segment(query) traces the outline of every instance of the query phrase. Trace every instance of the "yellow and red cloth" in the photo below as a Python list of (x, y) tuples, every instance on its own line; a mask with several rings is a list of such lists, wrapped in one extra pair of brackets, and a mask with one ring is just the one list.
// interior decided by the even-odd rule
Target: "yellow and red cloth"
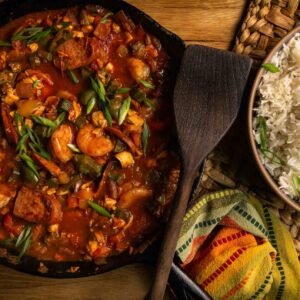
[(191, 278), (195, 280), (213, 299), (241, 299), (296, 300), (300, 299), (300, 267), (297, 255), (291, 236), (285, 225), (262, 204), (256, 199), (238, 190), (224, 190), (203, 197), (186, 213), (177, 246), (177, 254), (182, 262), (182, 267)]

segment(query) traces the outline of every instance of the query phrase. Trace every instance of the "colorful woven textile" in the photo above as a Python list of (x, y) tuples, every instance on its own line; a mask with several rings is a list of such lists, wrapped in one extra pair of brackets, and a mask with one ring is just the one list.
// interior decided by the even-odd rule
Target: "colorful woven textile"
[(183, 269), (214, 299), (267, 299), (272, 300), (279, 299), (300, 300), (300, 267), (296, 253), (290, 234), (283, 223), (256, 199), (238, 190), (226, 190), (207, 195), (189, 210), (185, 217), (177, 247), (177, 253), (182, 262)]

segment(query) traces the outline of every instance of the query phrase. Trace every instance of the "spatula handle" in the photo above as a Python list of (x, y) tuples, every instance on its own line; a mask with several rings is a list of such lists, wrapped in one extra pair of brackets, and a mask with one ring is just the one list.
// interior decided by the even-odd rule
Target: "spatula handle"
[(174, 203), (172, 209), (171, 214), (164, 233), (164, 238), (160, 250), (159, 256), (157, 262), (157, 266), (155, 275), (151, 290), (148, 299), (155, 300), (159, 300), (163, 299), (164, 294), (174, 256), (175, 251), (177, 242), (181, 227), (182, 221), (184, 216), (192, 187), (194, 175), (193, 172), (186, 172), (182, 174), (181, 178)]

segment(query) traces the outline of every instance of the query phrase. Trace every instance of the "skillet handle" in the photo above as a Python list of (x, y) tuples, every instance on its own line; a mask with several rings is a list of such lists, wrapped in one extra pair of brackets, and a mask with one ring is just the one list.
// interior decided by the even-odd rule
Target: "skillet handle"
[(173, 262), (172, 265), (171, 273), (169, 279), (174, 290), (179, 290), (175, 293), (179, 295), (179, 299), (186, 300), (196, 299), (203, 300), (210, 300), (211, 298), (192, 280)]
[(176, 195), (176, 199), (174, 199), (173, 205), (170, 217), (165, 229), (163, 241), (160, 250), (159, 256), (157, 262), (157, 266), (155, 275), (151, 290), (149, 296), (148, 294), (148, 299), (153, 300), (159, 300), (163, 299), (164, 294), (169, 275), (173, 260), (177, 242), (178, 237), (180, 232), (182, 221), (184, 216), (192, 187), (193, 183), (194, 174), (193, 170), (185, 171), (189, 169), (183, 168), (179, 184)]

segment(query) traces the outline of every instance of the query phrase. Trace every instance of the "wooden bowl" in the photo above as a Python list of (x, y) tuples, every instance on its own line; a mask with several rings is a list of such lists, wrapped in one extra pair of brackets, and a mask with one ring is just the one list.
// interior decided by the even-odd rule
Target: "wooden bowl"
[[(249, 104), (248, 109), (248, 133), (252, 150), (257, 164), (262, 174), (269, 185), (276, 194), (284, 201), (288, 204), (295, 209), (300, 212), (300, 202), (295, 201), (287, 195), (282, 191), (280, 189), (277, 183), (269, 173), (266, 169), (261, 160), (258, 152), (257, 145), (254, 137), (253, 130), (253, 120), (254, 114), (253, 110), (255, 106), (256, 100), (257, 90), (259, 85), (261, 81), (262, 76), (265, 70), (262, 67), (257, 74), (253, 85), (251, 91)], [(266, 58), (263, 63), (270, 63), (271, 60), (276, 52), (280, 50), (285, 43), (289, 42), (289, 40), (293, 38), (295, 34), (300, 32), (300, 26), (298, 26), (280, 41), (271, 51)]]

